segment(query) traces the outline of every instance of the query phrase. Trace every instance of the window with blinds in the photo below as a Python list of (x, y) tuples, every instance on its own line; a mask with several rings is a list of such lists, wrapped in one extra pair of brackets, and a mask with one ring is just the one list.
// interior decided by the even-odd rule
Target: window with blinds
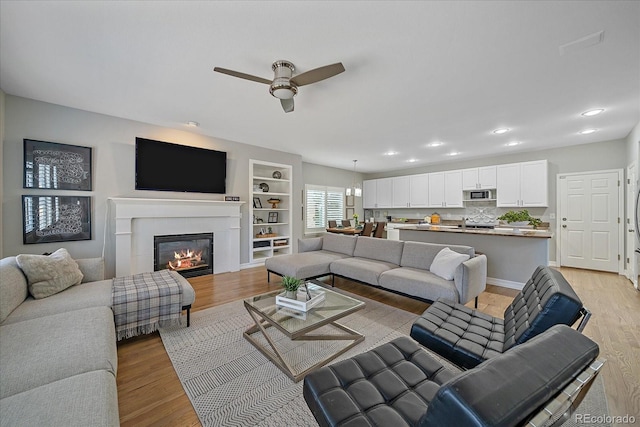
[(324, 231), (329, 220), (339, 220), (343, 219), (344, 211), (344, 188), (319, 186), (306, 184), (305, 189), (305, 204), (306, 208), (305, 227), (305, 232), (310, 233)]

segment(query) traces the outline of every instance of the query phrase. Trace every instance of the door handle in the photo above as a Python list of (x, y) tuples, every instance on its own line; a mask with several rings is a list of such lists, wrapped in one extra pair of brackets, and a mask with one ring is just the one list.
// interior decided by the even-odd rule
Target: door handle
[(628, 232), (632, 233), (636, 230), (633, 229), (629, 229)]
[(567, 228), (567, 227), (566, 223), (565, 225), (562, 225), (562, 228)]

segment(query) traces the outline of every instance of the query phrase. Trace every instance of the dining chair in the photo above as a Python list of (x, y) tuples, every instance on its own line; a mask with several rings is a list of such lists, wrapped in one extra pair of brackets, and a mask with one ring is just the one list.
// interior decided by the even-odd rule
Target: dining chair
[(329, 220), (328, 223), (328, 227), (331, 228), (336, 228), (337, 226), (337, 221), (335, 220)]
[(386, 225), (386, 222), (375, 222), (376, 226), (373, 237), (377, 238), (381, 238), (383, 237), (383, 233)]
[(345, 219), (343, 219), (342, 222), (342, 226), (345, 227), (351, 227), (351, 220)]
[(373, 230), (374, 223), (370, 222), (366, 222), (360, 235), (363, 236), (371, 237)]

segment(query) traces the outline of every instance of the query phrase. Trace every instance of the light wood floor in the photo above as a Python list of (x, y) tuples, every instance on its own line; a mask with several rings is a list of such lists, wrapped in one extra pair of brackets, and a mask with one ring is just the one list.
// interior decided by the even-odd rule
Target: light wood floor
[[(562, 272), (593, 315), (584, 333), (600, 345), (601, 356), (607, 359), (603, 375), (611, 415), (634, 415), (640, 423), (640, 292), (636, 291), (627, 279), (614, 274), (575, 269), (561, 268)], [(118, 343), (118, 371), (117, 378), (120, 421), (123, 426), (200, 426), (199, 421), (185, 393), (168, 357), (158, 333), (127, 340)], [(196, 292), (196, 299), (192, 312), (277, 289), (279, 278), (272, 276), (272, 285), (267, 284), (265, 267), (258, 267), (237, 272), (197, 277), (189, 280)], [(336, 287), (418, 314), (422, 313), (429, 305), (367, 286), (336, 278)], [(491, 315), (502, 316), (504, 309), (511, 301), (517, 291), (489, 285), (487, 290), (479, 297), (479, 309)]]

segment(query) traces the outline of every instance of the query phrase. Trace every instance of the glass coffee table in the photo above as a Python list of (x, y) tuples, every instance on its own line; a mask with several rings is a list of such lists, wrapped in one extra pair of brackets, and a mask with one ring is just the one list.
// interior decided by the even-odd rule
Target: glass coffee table
[[(305, 312), (291, 309), (276, 304), (276, 296), (284, 291), (279, 290), (260, 295), (244, 300), (244, 305), (256, 324), (244, 332), (243, 336), (295, 382), (300, 381), (305, 375), (329, 362), (364, 340), (363, 335), (335, 321), (365, 307), (365, 303), (321, 286), (318, 281), (310, 280), (306, 282), (311, 292), (324, 291), (325, 298), (323, 302)], [(324, 353), (313, 348), (305, 349), (302, 343), (298, 344), (299, 341), (347, 341), (346, 345), (339, 345), (334, 348), (323, 349)]]

